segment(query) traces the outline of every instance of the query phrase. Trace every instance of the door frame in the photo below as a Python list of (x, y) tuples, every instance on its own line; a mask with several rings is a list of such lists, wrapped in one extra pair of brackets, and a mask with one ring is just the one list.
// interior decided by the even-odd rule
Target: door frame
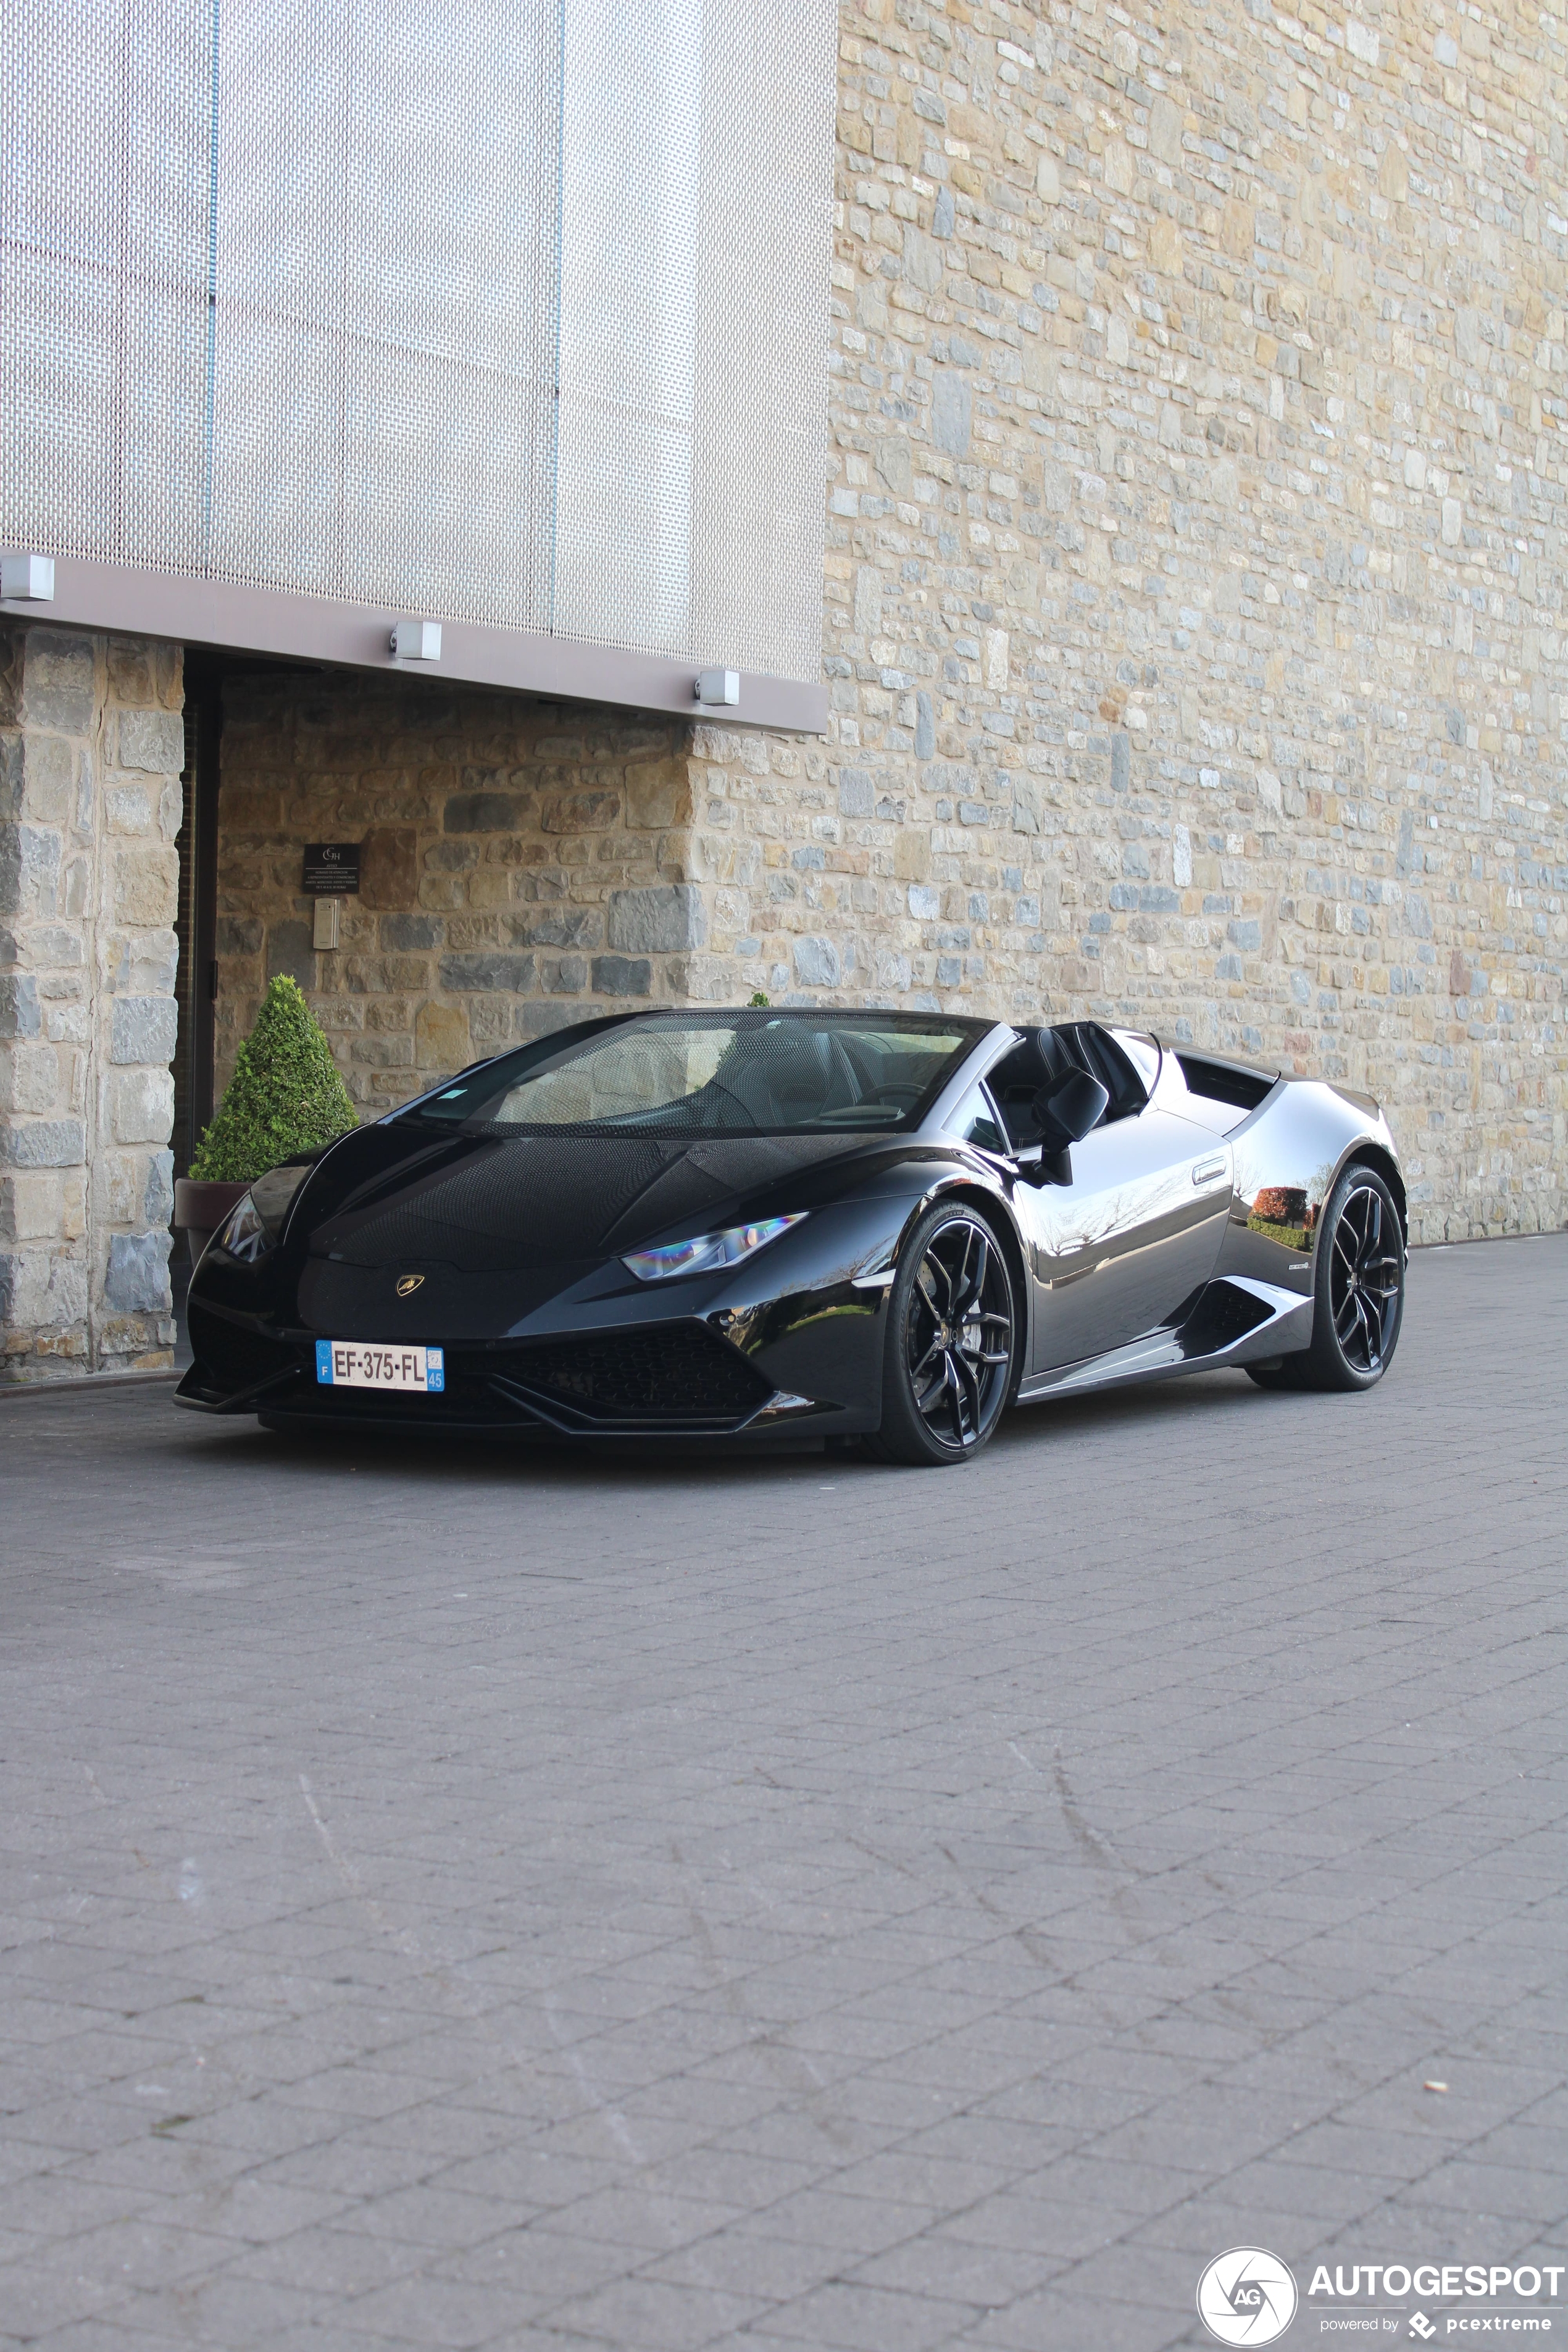
[(184, 705), (186, 728), (187, 866), (178, 878), (184, 927), (175, 991), (181, 1023), (189, 1023), (181, 1126), (174, 1139), (175, 1175), (188, 1174), (191, 1157), (214, 1112), (216, 973), (216, 913), (223, 668), (222, 660), (200, 649), (184, 649)]

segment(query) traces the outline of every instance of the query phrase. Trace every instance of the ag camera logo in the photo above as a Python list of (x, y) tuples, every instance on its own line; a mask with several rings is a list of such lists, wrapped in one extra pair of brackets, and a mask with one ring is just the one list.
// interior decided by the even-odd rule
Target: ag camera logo
[(1197, 2292), (1197, 2310), (1209, 2334), (1226, 2346), (1254, 2347), (1273, 2344), (1289, 2326), (1297, 2311), (1298, 2296), (1292, 2272), (1275, 2255), (1264, 2249), (1233, 2248), (1211, 2261), (1201, 2275)]

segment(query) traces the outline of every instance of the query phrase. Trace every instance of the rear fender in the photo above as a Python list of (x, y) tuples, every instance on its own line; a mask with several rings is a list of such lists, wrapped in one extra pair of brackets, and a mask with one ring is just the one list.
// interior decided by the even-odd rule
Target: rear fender
[(1368, 1136), (1347, 1149), (1335, 1177), (1354, 1161), (1368, 1166), (1383, 1178), (1393, 1195), (1399, 1213), (1404, 1242), (1408, 1250), (1408, 1205), (1405, 1186), (1394, 1155), (1374, 1136)]
[(1235, 1171), (1231, 1210), (1215, 1275), (1249, 1276), (1308, 1297), (1312, 1294), (1316, 1241), (1323, 1212), (1342, 1169), (1355, 1159), (1364, 1160), (1387, 1180), (1405, 1222), (1405, 1194), (1391, 1135), (1381, 1116), (1365, 1113), (1331, 1086), (1307, 1081), (1282, 1085), (1230, 1138)]

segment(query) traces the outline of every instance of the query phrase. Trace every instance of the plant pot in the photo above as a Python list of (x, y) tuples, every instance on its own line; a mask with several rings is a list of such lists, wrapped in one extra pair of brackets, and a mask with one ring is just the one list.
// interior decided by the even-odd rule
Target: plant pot
[(247, 1182), (205, 1181), (180, 1178), (174, 1184), (174, 1228), (186, 1233), (193, 1266), (197, 1263), (209, 1240), (249, 1189)]

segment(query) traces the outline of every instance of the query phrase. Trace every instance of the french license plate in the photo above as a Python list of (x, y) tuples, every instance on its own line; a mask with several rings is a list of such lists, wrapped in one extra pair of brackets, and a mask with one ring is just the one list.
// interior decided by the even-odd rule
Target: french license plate
[(384, 1346), (320, 1340), (316, 1341), (316, 1372), (318, 1383), (355, 1388), (433, 1393), (445, 1391), (444, 1349), (433, 1347)]

